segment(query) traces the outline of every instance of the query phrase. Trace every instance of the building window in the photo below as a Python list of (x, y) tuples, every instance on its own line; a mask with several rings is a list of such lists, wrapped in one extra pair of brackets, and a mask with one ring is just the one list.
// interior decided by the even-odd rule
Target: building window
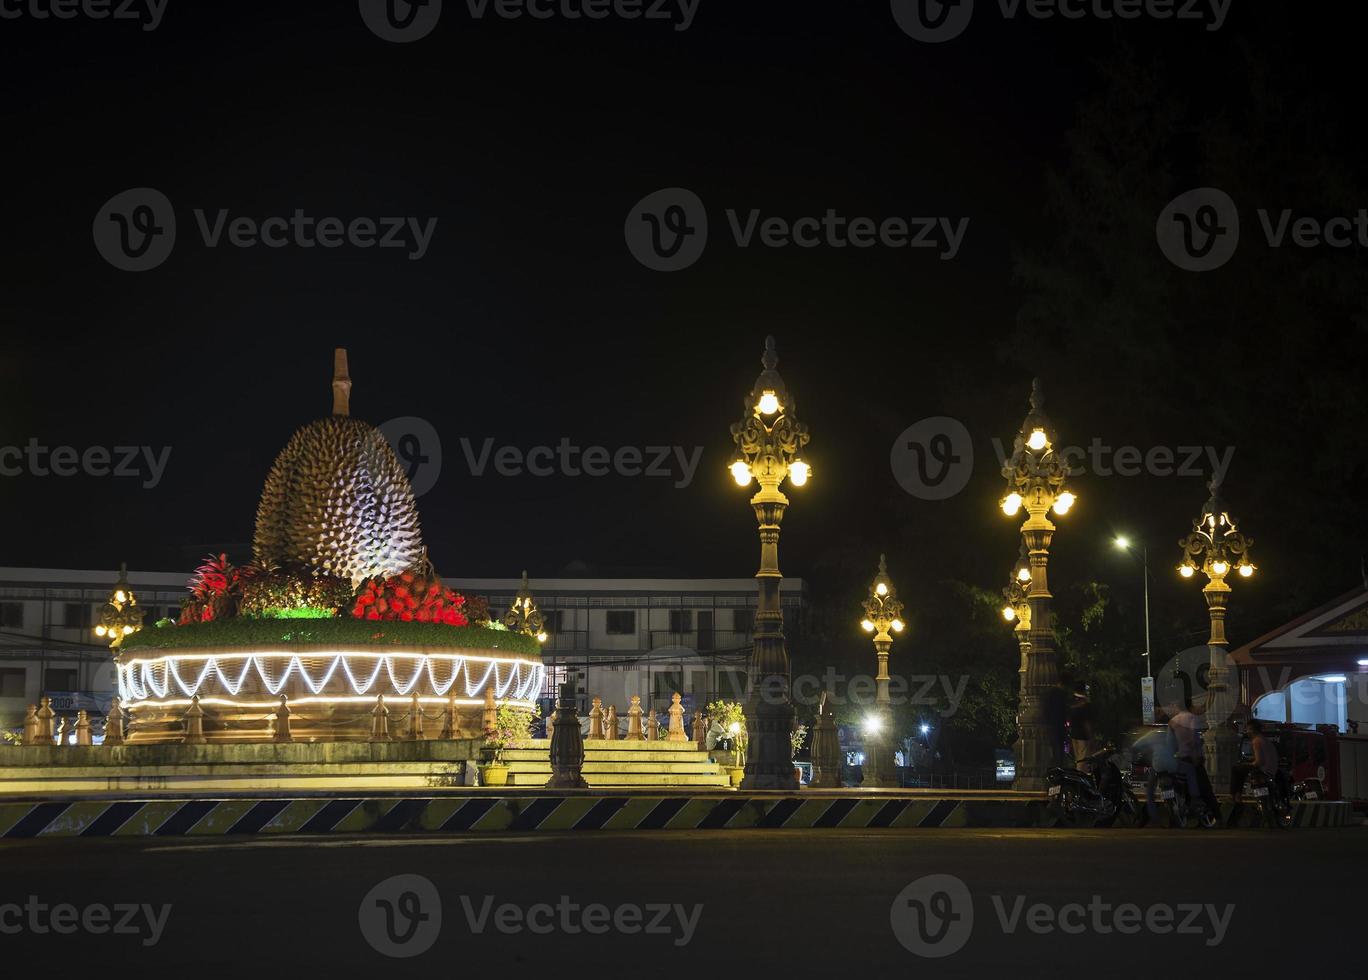
[(58, 691), (74, 691), (78, 689), (78, 671), (74, 668), (48, 668), (45, 674), (44, 690), (49, 692)]
[(86, 603), (65, 603), (64, 618), (64, 627), (84, 629), (91, 626), (91, 607)]
[(636, 616), (634, 610), (607, 610), (606, 615), (606, 633), (612, 635), (630, 635), (636, 633)]
[(747, 608), (745, 609), (736, 609), (733, 613), (733, 630), (738, 633), (750, 634), (753, 630), (754, 610)]
[(553, 635), (558, 634), (564, 631), (564, 610), (548, 610), (542, 612), (543, 618), (543, 627), (547, 633)]
[(671, 610), (669, 613), (670, 631), (673, 633), (687, 633), (692, 631), (692, 610)]
[(18, 668), (2, 668), (0, 672), (0, 698), (21, 698), (25, 697), (26, 675), (26, 670)]
[(20, 602), (2, 602), (0, 606), (0, 626), (12, 629), (22, 629), (24, 624), (24, 604)]

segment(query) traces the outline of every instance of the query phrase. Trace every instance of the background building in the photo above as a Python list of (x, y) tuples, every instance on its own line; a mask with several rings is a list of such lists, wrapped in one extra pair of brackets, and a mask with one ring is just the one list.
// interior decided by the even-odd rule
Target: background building
[[(643, 704), (663, 712), (675, 690), (683, 695), (688, 712), (716, 698), (742, 699), (756, 599), (755, 579), (559, 578), (530, 583), (550, 635), (543, 649), (547, 670), (544, 698), (549, 702), (562, 682), (573, 677), (583, 711), (595, 695), (616, 706), (624, 719), (631, 695), (640, 694)], [(0, 567), (0, 729), (20, 728), (25, 706), (49, 696), (59, 714), (73, 716), (81, 708), (102, 716), (117, 690), (111, 651), (91, 631), (117, 576), (116, 571)], [(128, 579), (149, 628), (159, 619), (178, 617), (189, 573), (129, 572)], [(446, 584), (465, 594), (488, 596), (493, 616), (501, 617), (519, 588), (520, 580), (449, 578)], [(800, 640), (806, 595), (802, 580), (786, 578), (781, 591), (786, 630), (790, 643)]]

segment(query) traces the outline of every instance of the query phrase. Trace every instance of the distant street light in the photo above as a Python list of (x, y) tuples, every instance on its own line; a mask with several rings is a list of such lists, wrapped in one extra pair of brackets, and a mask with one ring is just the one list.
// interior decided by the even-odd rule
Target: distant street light
[(1117, 548), (1127, 552), (1141, 561), (1143, 570), (1144, 582), (1144, 605), (1145, 647), (1144, 656), (1146, 660), (1145, 677), (1152, 677), (1150, 629), (1149, 577), (1147, 550), (1147, 546), (1142, 546), (1138, 553), (1133, 546), (1129, 538), (1123, 535), (1119, 535), (1114, 539), (1114, 543)]
[(866, 751), (866, 758), (872, 764), (867, 766), (865, 783), (875, 787), (896, 787), (901, 784), (897, 773), (894, 749), (886, 736), (892, 729), (889, 664), (889, 656), (894, 634), (904, 631), (905, 624), (901, 617), (903, 606), (887, 573), (885, 556), (881, 554), (877, 573), (870, 586), (868, 595), (863, 604), (864, 617), (861, 622), (862, 629), (871, 634), (877, 660), (876, 691), (874, 711), (866, 721), (866, 731), (873, 737)]

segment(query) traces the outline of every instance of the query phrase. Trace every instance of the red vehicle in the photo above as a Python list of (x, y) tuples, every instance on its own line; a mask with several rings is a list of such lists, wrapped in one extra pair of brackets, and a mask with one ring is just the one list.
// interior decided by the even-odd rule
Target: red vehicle
[(1353, 803), (1355, 810), (1368, 810), (1368, 737), (1342, 734), (1332, 725), (1303, 726), (1266, 724), (1265, 731), (1277, 744), (1281, 762), (1287, 767), (1291, 780), (1295, 783), (1310, 780), (1317, 780), (1321, 787), (1320, 798), (1330, 800), (1343, 800)]

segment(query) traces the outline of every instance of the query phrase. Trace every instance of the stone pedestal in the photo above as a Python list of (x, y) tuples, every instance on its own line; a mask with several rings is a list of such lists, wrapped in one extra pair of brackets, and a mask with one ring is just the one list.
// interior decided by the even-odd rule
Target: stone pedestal
[(577, 711), (574, 687), (572, 681), (562, 684), (552, 723), (554, 729), (550, 749), (551, 777), (544, 785), (548, 788), (587, 788), (587, 784), (582, 775), (584, 748)]
[(814, 721), (811, 748), (813, 767), (812, 788), (841, 788), (841, 753), (834, 715), (828, 696), (825, 692), (819, 704), (817, 715)]

